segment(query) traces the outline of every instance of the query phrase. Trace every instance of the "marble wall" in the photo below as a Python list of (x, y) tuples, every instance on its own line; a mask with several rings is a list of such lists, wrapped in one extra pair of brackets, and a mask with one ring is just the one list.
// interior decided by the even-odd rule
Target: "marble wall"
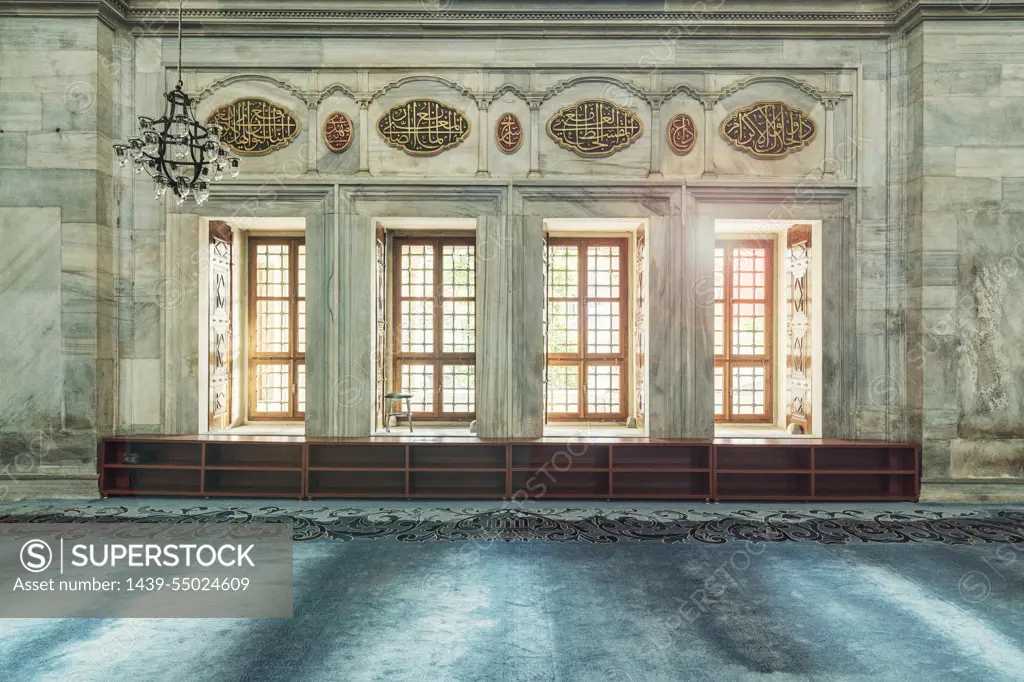
[(115, 31), (93, 19), (43, 19), (5, 17), (0, 22), (0, 286), (0, 336), (4, 349), (0, 372), (0, 496), (95, 495), (95, 456), (98, 436), (112, 433), (116, 391), (114, 384), (116, 297), (113, 289), (115, 204), (110, 146), (113, 129), (112, 96), (119, 69), (114, 57)]
[(905, 359), (915, 385), (910, 395), (924, 449), (927, 476), (940, 480), (1024, 478), (1024, 349), (1020, 341), (1024, 327), (1024, 205), (1019, 198), (1024, 179), (1024, 53), (1019, 25), (944, 23), (920, 27), (907, 41), (910, 136), (908, 263), (913, 264), (909, 285), (914, 293), (915, 332)]
[[(199, 97), (199, 116), (240, 97), (261, 96), (287, 108), (301, 123), (296, 141), (266, 156), (246, 157), (239, 181), (224, 186), (203, 210), (153, 198), (149, 181), (113, 167), (109, 143), (133, 133), (135, 118), (163, 111), (162, 94), (176, 82), (177, 40), (159, 26), (117, 26), (97, 19), (4, 18), (0, 32), (0, 236), (22, 248), (2, 257), (42, 287), (32, 295), (11, 287), (0, 300), (11, 311), (61, 301), (31, 324), (3, 331), (3, 338), (30, 339), (61, 361), (32, 364), (30, 374), (55, 373), (45, 389), (7, 387), (0, 400), (18, 407), (4, 423), (6, 463), (25, 449), (25, 424), (53, 425), (60, 469), (33, 469), (31, 476), (85, 475), (94, 462), (95, 438), (105, 433), (186, 433), (198, 429), (200, 237), (202, 217), (304, 216), (314, 257), (310, 259), (310, 341), (307, 431), (319, 435), (366, 435), (373, 407), (367, 386), (373, 365), (371, 291), (373, 219), (426, 216), (476, 218), (478, 237), (493, 241), (501, 255), (484, 265), (481, 293), (490, 311), (480, 328), (481, 436), (537, 436), (542, 408), (538, 262), (543, 219), (625, 217), (650, 221), (649, 412), (651, 435), (708, 437), (711, 432), (709, 320), (694, 289), (706, 272), (715, 217), (822, 221), (826, 243), (834, 246), (825, 295), (829, 320), (823, 352), (828, 435), (922, 441), (926, 482), (1024, 478), (1021, 419), (1022, 319), (1024, 172), (1021, 162), (1024, 65), (1020, 22), (926, 21), (861, 34), (679, 31), (639, 38), (505, 35), (384, 36), (320, 34), (251, 38), (215, 25), (191, 27), (185, 40), (184, 88)], [(557, 146), (543, 128), (553, 112), (583, 98), (605, 98), (636, 113), (645, 134), (631, 146), (607, 158), (583, 159)], [(729, 146), (718, 129), (734, 109), (765, 99), (782, 100), (811, 114), (819, 132), (808, 148), (778, 160), (756, 159)], [(462, 110), (472, 123), (469, 138), (437, 157), (413, 157), (383, 143), (374, 126), (387, 107), (414, 97), (430, 97)], [(679, 157), (664, 145), (666, 122), (678, 112), (693, 117), (700, 137), (692, 153)], [(356, 127), (353, 145), (341, 155), (328, 151), (319, 132), (333, 110), (347, 113)], [(504, 111), (517, 114), (527, 139), (516, 154), (502, 154), (493, 140), (494, 123)], [(60, 249), (21, 236), (24, 222), (60, 239)]]
[[(311, 281), (326, 283), (321, 308), (311, 304), (310, 396), (307, 430), (318, 435), (366, 436), (370, 431), (372, 347), (369, 291), (373, 220), (391, 217), (465, 217), (477, 219), (478, 239), (490, 234), (501, 257), (481, 265), (489, 313), (479, 329), (480, 434), (531, 438), (541, 434), (543, 409), (539, 261), (544, 218), (638, 218), (650, 224), (650, 305), (661, 313), (650, 317), (649, 434), (667, 437), (711, 437), (710, 323), (694, 293), (711, 260), (713, 222), (688, 225), (685, 213), (699, 187), (736, 187), (728, 197), (751, 204), (732, 215), (770, 219), (821, 219), (824, 194), (861, 197), (838, 202), (842, 215), (831, 216), (850, 228), (829, 236), (854, 258), (863, 233), (865, 267), (877, 268), (875, 253), (889, 249), (889, 152), (886, 42), (875, 39), (814, 41), (677, 39), (666, 51), (664, 42), (610, 41), (598, 50), (592, 41), (456, 39), (450, 49), (473, 58), (454, 67), (425, 40), (312, 39), (289, 51), (290, 40), (269, 40), (257, 51), (244, 39), (185, 38), (191, 64), (182, 75), (187, 90), (198, 94), (200, 117), (245, 95), (265, 98), (286, 108), (301, 124), (293, 143), (268, 155), (243, 159), (243, 177), (205, 215), (277, 215), (281, 205), (317, 186), (337, 191), (336, 223), (326, 222), (323, 235), (309, 235), (324, 251), (309, 264)], [(861, 349), (884, 348), (903, 332), (900, 324), (860, 327), (859, 286), (852, 271), (834, 297), (838, 319), (850, 320), (828, 348), (827, 367), (846, 378), (831, 385), (844, 400), (834, 402), (830, 436), (902, 438), (901, 406), (877, 408), (852, 378)], [(756, 159), (731, 147), (718, 130), (731, 111), (759, 100), (782, 100), (809, 113), (819, 132), (806, 149), (777, 160)], [(638, 141), (610, 157), (585, 159), (559, 147), (546, 133), (546, 122), (558, 110), (584, 98), (607, 99), (636, 113), (645, 131)], [(439, 100), (465, 113), (471, 133), (459, 146), (435, 156), (413, 157), (385, 144), (374, 124), (389, 107), (419, 96)], [(175, 407), (197, 391), (192, 365), (198, 361), (190, 331), (181, 334), (180, 311), (163, 310), (165, 366), (162, 422), (121, 421), (125, 430), (180, 432), (196, 428), (188, 410)], [(345, 111), (355, 124), (355, 142), (342, 155), (327, 151), (319, 132), (331, 111)], [(667, 121), (678, 112), (693, 116), (700, 136), (693, 152), (676, 156), (664, 145)], [(147, 246), (153, 229), (175, 225), (150, 199), (136, 191), (134, 228)], [(493, 138), (494, 123), (503, 112), (513, 112), (524, 126), (524, 144), (514, 155), (501, 153)], [(172, 79), (149, 58), (135, 71), (135, 90), (151, 101)], [(195, 243), (191, 217), (186, 235), (164, 235), (166, 253)], [(890, 300), (885, 261), (877, 304), (883, 316)], [(153, 55), (156, 38), (136, 40), (137, 52)], [(163, 40), (163, 62), (175, 53), (176, 43)], [(185, 326), (191, 330), (193, 312), (185, 303)], [(188, 259), (183, 253), (164, 263), (170, 267)], [(150, 358), (121, 356), (123, 363)], [(878, 365), (888, 371), (884, 350)], [(122, 381), (122, 395), (135, 387)], [(193, 264), (182, 269), (200, 277)]]

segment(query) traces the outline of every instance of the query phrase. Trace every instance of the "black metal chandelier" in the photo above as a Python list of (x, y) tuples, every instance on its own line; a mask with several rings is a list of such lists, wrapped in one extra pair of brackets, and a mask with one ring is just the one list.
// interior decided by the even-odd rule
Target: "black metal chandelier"
[(146, 173), (154, 180), (156, 197), (161, 199), (170, 188), (180, 206), (190, 195), (199, 206), (208, 199), (211, 184), (222, 180), (226, 172), (231, 177), (238, 177), (239, 159), (220, 143), (220, 129), (215, 124), (203, 125), (195, 117), (193, 100), (183, 91), (182, 70), (182, 0), (179, 0), (178, 27), (179, 54), (178, 61), (178, 81), (175, 89), (164, 95), (168, 103), (164, 115), (159, 119), (139, 116), (140, 136), (129, 138), (127, 142), (113, 145), (122, 168), (133, 162), (136, 174)]

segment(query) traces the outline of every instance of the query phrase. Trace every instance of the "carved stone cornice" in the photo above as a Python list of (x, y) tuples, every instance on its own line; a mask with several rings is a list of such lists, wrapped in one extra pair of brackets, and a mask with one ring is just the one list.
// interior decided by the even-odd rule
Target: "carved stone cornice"
[[(571, 36), (643, 36), (664, 38), (669, 30), (679, 38), (720, 36), (741, 38), (756, 34), (775, 34), (847, 37), (851, 35), (883, 35), (910, 28), (924, 20), (995, 20), (1024, 19), (1024, 2), (998, 0), (822, 0), (801, 10), (779, 9), (773, 0), (735, 0), (699, 11), (703, 3), (680, 3), (681, 11), (632, 11), (629, 0), (622, 0), (619, 11), (594, 11), (591, 2), (561, 3), (571, 8), (552, 12), (540, 0), (520, 0), (512, 10), (507, 3), (480, 3), (481, 9), (466, 10), (443, 3), (434, 11), (418, 0), (380, 0), (377, 9), (346, 9), (346, 3), (321, 0), (291, 0), (286, 10), (278, 0), (250, 0), (225, 6), (221, 0), (188, 0), (184, 12), (187, 33), (201, 29), (205, 36), (372, 36), (444, 36), (469, 35), (566, 37)], [(163, 0), (0, 0), (0, 15), (53, 17), (60, 16), (95, 16), (109, 24), (127, 28), (143, 26), (154, 33), (173, 32), (178, 8)]]

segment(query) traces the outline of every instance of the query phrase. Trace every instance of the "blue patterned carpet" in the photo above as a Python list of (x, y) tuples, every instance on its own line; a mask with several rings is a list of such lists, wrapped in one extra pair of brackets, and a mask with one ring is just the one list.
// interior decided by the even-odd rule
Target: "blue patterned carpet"
[[(380, 510), (288, 505), (266, 513), (327, 521), (342, 518), (348, 532), (321, 532), (332, 523), (306, 524), (311, 540), (295, 543), (294, 618), (279, 620), (0, 620), (0, 679), (16, 681), (207, 680), (389, 682), (605, 682), (909, 680), (1018, 681), (1024, 668), (1024, 550), (1019, 516), (1008, 510), (927, 509), (928, 519), (904, 518), (913, 510), (873, 511), (840, 514), (836, 525), (823, 515), (837, 510), (789, 511), (814, 518), (779, 519), (780, 510), (722, 510), (717, 529), (708, 515), (694, 537), (650, 525), (652, 510), (564, 510), (539, 515), (562, 530), (533, 533), (532, 522), (473, 512), (408, 507)], [(258, 508), (243, 503), (189, 512), (250, 515)], [(669, 525), (698, 520), (691, 512), (661, 510)], [(139, 504), (107, 517), (147, 519)], [(757, 542), (741, 538), (750, 528), (780, 536)], [(63, 505), (61, 514), (81, 516), (83, 505)], [(649, 533), (674, 536), (637, 540), (637, 524)], [(627, 528), (600, 531), (601, 517)], [(1, 521), (16, 519), (13, 506), (4, 506)], [(146, 507), (168, 514), (175, 508), (162, 503)], [(39, 516), (53, 522), (58, 504)], [(468, 539), (451, 541), (458, 531)]]

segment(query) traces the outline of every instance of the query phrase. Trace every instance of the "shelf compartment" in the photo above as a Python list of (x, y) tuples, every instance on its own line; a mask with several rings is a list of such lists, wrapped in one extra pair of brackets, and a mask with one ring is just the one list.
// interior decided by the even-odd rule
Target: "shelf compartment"
[(815, 470), (845, 470), (915, 471), (916, 450), (911, 447), (816, 447), (815, 452)]
[(206, 447), (206, 458), (205, 463), (207, 467), (225, 467), (243, 469), (277, 468), (286, 469), (302, 469), (302, 445), (292, 444), (208, 443)]
[(710, 469), (710, 458), (711, 448), (707, 445), (652, 445), (613, 445), (613, 469), (617, 471), (621, 469), (667, 470), (692, 469)]
[(505, 445), (471, 443), (469, 444), (410, 444), (409, 449), (409, 465), (411, 469), (504, 469), (506, 465)]
[(505, 493), (505, 471), (495, 472), (426, 471), (409, 473), (409, 492), (411, 496), (426, 497), (443, 497), (450, 496), (463, 497), (502, 498)]
[(546, 465), (549, 470), (556, 467), (560, 469), (607, 469), (609, 466), (611, 446), (605, 443), (590, 443), (579, 441), (554, 444), (512, 444), (512, 465), (514, 469), (526, 469), (535, 470)]
[(198, 442), (191, 443), (148, 441), (115, 441), (105, 443), (104, 464), (126, 464), (184, 466), (200, 466), (202, 459), (202, 444)]
[(736, 470), (763, 471), (779, 470), (783, 471), (802, 470), (811, 471), (811, 447), (769, 447), (735, 446), (717, 446), (716, 457), (718, 471)]
[(404, 469), (406, 464), (406, 446), (401, 444), (389, 444), (383, 445), (359, 443), (346, 444), (339, 443), (335, 444), (309, 444), (309, 468), (372, 469)]
[(579, 497), (610, 497), (609, 476), (607, 472), (580, 472), (571, 470), (559, 471), (549, 468), (544, 471), (524, 471), (512, 473), (512, 500), (555, 498), (560, 496)]
[(405, 472), (401, 470), (395, 471), (309, 471), (307, 495), (311, 497), (325, 497), (334, 496), (341, 497), (357, 495), (363, 497), (396, 497), (405, 495)]
[(915, 499), (917, 495), (916, 486), (916, 476), (912, 474), (815, 474), (815, 496), (822, 498), (855, 500), (867, 498), (900, 499)]
[(266, 471), (244, 470), (206, 470), (205, 475), (205, 494), (213, 496), (220, 494), (229, 495), (277, 496), (302, 497), (302, 471)]
[(633, 496), (648, 498), (710, 498), (710, 473), (666, 473), (665, 472), (618, 472), (613, 474), (613, 496), (617, 498), (626, 498)]
[(132, 494), (137, 491), (158, 495), (163, 493), (201, 495), (201, 473), (200, 469), (114, 468), (105, 468), (102, 473), (102, 492), (112, 494)]
[(747, 499), (802, 499), (811, 497), (811, 481), (812, 477), (810, 473), (775, 473), (765, 474), (731, 473), (720, 470), (716, 485), (718, 498)]

